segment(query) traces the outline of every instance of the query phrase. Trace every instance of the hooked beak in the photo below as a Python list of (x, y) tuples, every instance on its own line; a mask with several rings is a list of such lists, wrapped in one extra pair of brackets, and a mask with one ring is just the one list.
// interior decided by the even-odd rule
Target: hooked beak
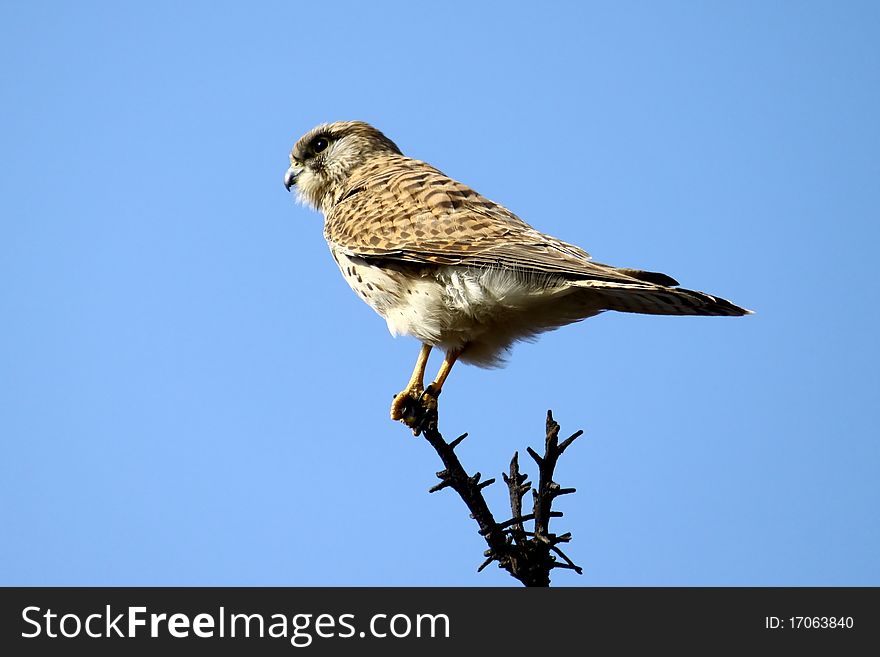
[(291, 165), (287, 170), (284, 176), (284, 180), (283, 180), (285, 188), (290, 191), (291, 187), (295, 185), (297, 178), (303, 171), (303, 167)]

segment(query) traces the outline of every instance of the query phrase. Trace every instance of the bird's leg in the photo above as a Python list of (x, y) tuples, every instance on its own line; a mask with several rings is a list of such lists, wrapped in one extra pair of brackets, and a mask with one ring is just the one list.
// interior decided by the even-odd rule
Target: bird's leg
[(390, 415), (392, 420), (399, 420), (412, 427), (416, 420), (415, 410), (424, 391), (424, 378), (427, 362), (432, 349), (430, 345), (422, 344), (411, 378), (405, 389), (394, 397), (391, 407)]
[(442, 388), (454, 365), (464, 349), (453, 349), (446, 352), (445, 357), (433, 382), (425, 389), (420, 398), (424, 407), (429, 408), (436, 409), (437, 405), (437, 399), (442, 391)]

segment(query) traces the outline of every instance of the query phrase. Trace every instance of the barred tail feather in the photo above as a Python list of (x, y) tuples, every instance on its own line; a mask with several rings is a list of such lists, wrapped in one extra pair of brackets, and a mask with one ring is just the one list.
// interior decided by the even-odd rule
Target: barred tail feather
[(588, 289), (597, 297), (603, 309), (624, 312), (646, 314), (671, 315), (737, 316), (753, 314), (753, 311), (742, 308), (725, 299), (697, 291), (658, 285), (636, 284), (589, 280), (576, 282), (578, 286)]

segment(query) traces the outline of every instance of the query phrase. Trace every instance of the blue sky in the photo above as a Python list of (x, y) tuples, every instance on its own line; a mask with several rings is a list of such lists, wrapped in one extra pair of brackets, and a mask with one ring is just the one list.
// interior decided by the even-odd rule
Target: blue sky
[[(544, 413), (552, 407), (565, 432), (586, 431), (559, 463), (558, 481), (579, 491), (559, 501), (555, 529), (575, 534), (568, 551), (586, 574), (555, 573), (557, 585), (880, 585), (878, 386), (878, 209), (880, 201), (880, 16), (876, 2), (370, 3), (4, 3), (0, 7), (0, 459), (0, 584), (30, 585), (515, 585), (495, 567), (476, 575), (484, 546), (461, 501), (449, 491), (427, 495), (440, 462), (427, 444), (386, 418), (391, 397), (405, 384), (418, 349), (414, 339), (391, 339), (382, 320), (348, 290), (322, 240), (320, 215), (294, 203), (281, 182), (296, 137), (321, 121), (360, 119), (375, 123), (405, 150), (504, 204), (538, 228), (588, 249), (598, 261), (667, 272), (685, 285), (729, 298), (758, 312), (749, 318), (676, 318), (607, 314), (517, 347), (506, 370), (455, 369), (441, 400), (441, 427), (448, 437), (471, 432), (459, 452), (468, 469), (497, 477), (515, 451), (542, 444)], [(505, 490), (496, 485), (486, 493), (498, 517), (505, 517)]]

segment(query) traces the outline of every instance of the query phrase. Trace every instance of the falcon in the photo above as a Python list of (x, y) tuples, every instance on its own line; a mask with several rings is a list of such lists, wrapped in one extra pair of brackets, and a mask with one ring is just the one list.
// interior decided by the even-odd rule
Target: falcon
[[(457, 360), (483, 367), (499, 366), (514, 343), (606, 311), (666, 315), (740, 316), (752, 313), (724, 299), (681, 287), (669, 275), (597, 263), (583, 249), (536, 230), (512, 212), (424, 162), (404, 156), (397, 145), (376, 128), (362, 121), (321, 124), (296, 141), (283, 182), (288, 191), (295, 186), (299, 199), (324, 215), (324, 235), (334, 259), (352, 290), (385, 319), (391, 334), (415, 336), (422, 344), (409, 384), (393, 400), (390, 417), (417, 429), (419, 409), (436, 408), (437, 397)], [(439, 346), (446, 355), (432, 384), (424, 386), (425, 371), (431, 349)]]

